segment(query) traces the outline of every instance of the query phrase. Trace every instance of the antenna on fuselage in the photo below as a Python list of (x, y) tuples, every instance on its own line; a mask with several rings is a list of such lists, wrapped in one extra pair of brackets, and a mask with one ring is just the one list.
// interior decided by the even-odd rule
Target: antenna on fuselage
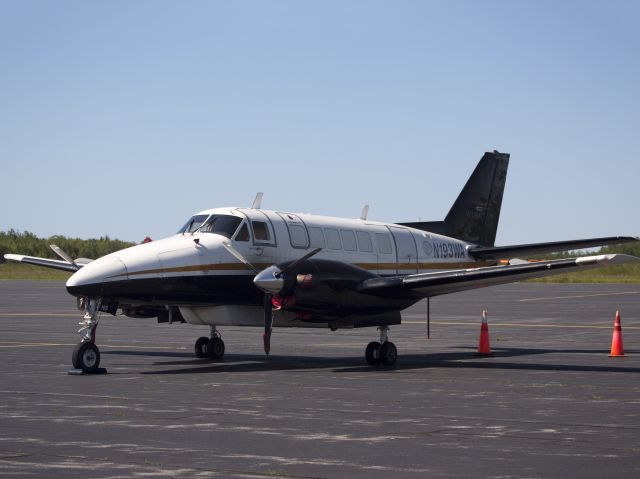
[(255, 198), (251, 207), (251, 209), (260, 209), (261, 207), (262, 200), (263, 196), (263, 193), (262, 192), (258, 192), (255, 197)]
[(360, 216), (360, 220), (364, 220), (363, 221), (367, 220), (368, 213), (369, 211), (369, 205), (364, 205)]

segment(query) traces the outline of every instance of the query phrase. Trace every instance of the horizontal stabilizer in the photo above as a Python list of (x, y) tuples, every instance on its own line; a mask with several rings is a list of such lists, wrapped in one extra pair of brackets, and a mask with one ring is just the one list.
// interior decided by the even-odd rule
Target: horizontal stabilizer
[(604, 237), (602, 238), (596, 238), (554, 242), (526, 244), (521, 245), (501, 246), (478, 246), (469, 248), (468, 253), (478, 260), (493, 260), (508, 259), (532, 255), (581, 249), (639, 241), (636, 237)]
[(82, 267), (91, 261), (87, 259), (77, 259), (74, 265), (66, 261), (57, 260), (46, 258), (35, 257), (15, 254), (4, 254), (4, 258), (7, 260), (40, 266), (72, 272), (77, 272), (78, 267)]

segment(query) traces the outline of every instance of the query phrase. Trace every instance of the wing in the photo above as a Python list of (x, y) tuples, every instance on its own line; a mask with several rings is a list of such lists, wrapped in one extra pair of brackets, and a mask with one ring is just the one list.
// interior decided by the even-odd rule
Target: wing
[(470, 255), (479, 260), (491, 260), (508, 259), (528, 255), (590, 248), (600, 246), (618, 244), (638, 241), (638, 239), (633, 237), (605, 237), (603, 238), (596, 238), (554, 242), (528, 244), (505, 246), (494, 246), (490, 247), (480, 246), (472, 247), (468, 250)]
[(640, 261), (637, 257), (621, 254), (610, 254), (566, 259), (486, 267), (419, 274), (404, 276), (371, 278), (360, 283), (357, 288), (358, 291), (381, 297), (393, 298), (410, 296), (415, 297), (429, 297), (483, 287), (514, 282), (522, 280), (559, 274), (576, 270), (582, 270), (611, 265), (616, 265), (634, 261)]
[(4, 257), (6, 260), (30, 264), (71, 272), (75, 272), (92, 260), (80, 259), (75, 261), (75, 265), (66, 261), (22, 255), (14, 254), (5, 254)]

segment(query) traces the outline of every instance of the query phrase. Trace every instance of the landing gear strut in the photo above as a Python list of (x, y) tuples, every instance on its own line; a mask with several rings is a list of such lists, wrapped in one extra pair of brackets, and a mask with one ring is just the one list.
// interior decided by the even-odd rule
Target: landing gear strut
[(75, 370), (88, 374), (102, 372), (106, 372), (106, 370), (99, 368), (100, 360), (100, 352), (95, 343), (96, 331), (98, 325), (101, 302), (101, 298), (83, 298), (80, 304), (84, 309), (85, 313), (82, 321), (78, 324), (82, 327), (77, 332), (82, 335), (82, 340), (75, 347), (72, 354), (72, 364)]
[(201, 358), (220, 359), (224, 356), (225, 350), (225, 344), (215, 326), (211, 326), (211, 338), (201, 337), (195, 342), (195, 353), (196, 357)]
[(365, 350), (365, 356), (366, 360), (369, 365), (375, 365), (382, 364), (387, 366), (391, 366), (395, 364), (397, 357), (397, 348), (388, 338), (389, 326), (382, 326), (379, 328), (380, 332), (380, 341), (373, 341), (368, 344)]

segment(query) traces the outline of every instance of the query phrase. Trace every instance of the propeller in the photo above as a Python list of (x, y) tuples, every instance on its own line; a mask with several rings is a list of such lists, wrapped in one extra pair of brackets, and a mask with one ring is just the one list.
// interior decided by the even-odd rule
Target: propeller
[(57, 255), (67, 262), (72, 265), (78, 270), (81, 268), (67, 253), (57, 246), (51, 243), (50, 247)]
[(265, 269), (260, 271), (250, 262), (229, 242), (223, 240), (222, 245), (230, 254), (257, 274), (253, 280), (254, 284), (264, 292), (263, 304), (264, 318), (264, 327), (263, 340), (265, 353), (268, 355), (270, 351), (270, 342), (273, 325), (274, 317), (273, 296), (278, 294), (282, 291), (285, 282), (284, 278), (284, 274), (293, 269), (306, 260), (320, 252), (323, 248), (317, 248), (290, 263), (282, 269), (276, 265), (272, 265)]
[(277, 265), (273, 265), (261, 271), (255, 276), (253, 281), (255, 285), (266, 293), (277, 295), (281, 293), (285, 285), (285, 281), (284, 277), (287, 272), (296, 268), (299, 264), (315, 255), (321, 251), (321, 247), (313, 250), (296, 260), (283, 267)]
[(299, 259), (295, 260), (274, 276), (277, 278), (281, 278), (284, 274), (286, 272), (294, 268), (304, 261), (310, 258), (320, 252), (323, 248), (316, 248), (303, 256)]

